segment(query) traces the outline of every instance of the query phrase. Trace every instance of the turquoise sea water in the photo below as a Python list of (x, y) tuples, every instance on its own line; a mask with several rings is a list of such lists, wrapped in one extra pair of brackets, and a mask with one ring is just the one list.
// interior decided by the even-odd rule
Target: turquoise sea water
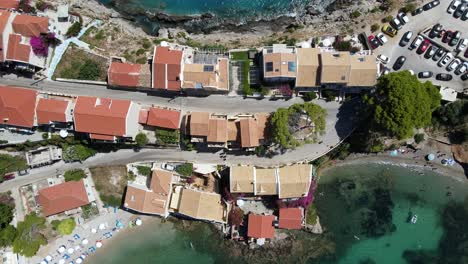
[[(379, 264), (404, 264), (405, 262), (401, 256), (405, 249), (435, 249), (443, 232), (440, 222), (442, 208), (449, 200), (462, 201), (468, 194), (468, 182), (461, 183), (452, 179), (431, 172), (421, 175), (408, 169), (385, 165), (350, 165), (330, 169), (322, 174), (316, 194), (316, 203), (322, 224), (327, 230), (327, 235), (336, 241), (336, 256), (330, 261), (319, 263), (358, 264), (370, 259)], [(223, 246), (222, 239), (205, 223), (192, 223), (189, 228), (182, 228), (182, 224), (175, 225), (169, 222), (163, 223), (158, 219), (153, 223), (149, 223), (122, 236), (117, 236), (114, 241), (90, 259), (88, 263), (95, 264), (158, 263), (243, 263), (241, 254), (237, 259), (227, 254), (228, 250)], [(393, 209), (393, 223), (397, 229), (393, 232), (375, 239), (366, 239), (358, 233), (358, 225), (355, 212), (349, 210), (345, 203), (336, 193), (336, 180), (342, 181), (353, 179), (360, 191), (370, 190), (377, 186), (390, 187), (392, 199), (395, 205)], [(409, 210), (418, 215), (417, 224), (410, 224), (405, 221)], [(273, 259), (258, 259), (263, 263), (275, 263)], [(297, 237), (299, 240), (312, 235), (305, 233)], [(318, 263), (309, 260), (305, 263)], [(276, 263), (287, 263), (279, 260)], [(360, 240), (355, 239), (355, 234)]]

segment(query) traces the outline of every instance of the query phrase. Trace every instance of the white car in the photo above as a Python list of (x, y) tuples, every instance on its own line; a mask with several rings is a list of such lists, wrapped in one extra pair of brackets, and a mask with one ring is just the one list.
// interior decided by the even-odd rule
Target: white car
[(389, 58), (386, 56), (382, 54), (381, 54), (377, 57), (383, 64), (387, 64), (389, 62)]
[(172, 165), (166, 163), (162, 163), (164, 164), (161, 164), (161, 168), (165, 170), (172, 171), (176, 170), (174, 169), (176, 168)]
[(395, 28), (396, 30), (400, 30), (403, 26), (402, 22), (397, 18), (393, 18), (390, 22), (391, 26)]
[(468, 39), (464, 39), (466, 38), (462, 39), (461, 39), (456, 48), (456, 50), (460, 52), (461, 51), (462, 51), (467, 47), (468, 43)]
[(457, 75), (459, 75), (465, 73), (467, 70), (468, 69), (466, 64), (462, 64), (456, 68), (455, 73)]
[(458, 59), (454, 59), (446, 68), (446, 70), (450, 72), (456, 68), (461, 64), (461, 61)]
[(448, 13), (451, 14), (456, 10), (461, 3), (461, 1), (459, 0), (453, 0), (449, 6), (447, 10)]
[(424, 40), (422, 36), (418, 35), (414, 40), (410, 46), (409, 49), (415, 49), (419, 47), (423, 41)]
[(397, 15), (397, 16), (400, 21), (403, 25), (407, 24), (409, 21), (409, 19), (407, 15), (405, 14), (407, 13), (401, 12)]
[(378, 33), (377, 36), (376, 36), (380, 43), (383, 45), (388, 42), (388, 40), (386, 36), (382, 33)]
[(439, 62), (438, 65), (440, 67), (442, 67), (446, 66), (449, 61), (453, 59), (453, 55), (451, 53), (447, 53)]

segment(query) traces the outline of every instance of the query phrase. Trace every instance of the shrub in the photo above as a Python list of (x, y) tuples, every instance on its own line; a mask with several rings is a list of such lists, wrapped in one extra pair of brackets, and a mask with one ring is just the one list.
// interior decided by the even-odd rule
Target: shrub
[(83, 161), (92, 156), (96, 154), (95, 150), (90, 148), (83, 145), (73, 145), (65, 147), (62, 157), (65, 162), (79, 161)]
[(47, 133), (43, 133), (42, 136), (43, 139), (46, 140), (49, 138), (49, 134)]
[(139, 174), (147, 177), (151, 176), (152, 170), (151, 172), (151, 168), (146, 166), (137, 166), (137, 170)]
[(155, 135), (158, 141), (158, 143), (165, 145), (170, 144), (175, 144), (179, 143), (180, 139), (180, 136), (178, 131), (176, 130), (156, 129), (155, 131)]
[(384, 149), (384, 145), (380, 140), (379, 142), (378, 140), (374, 142), (370, 147), (369, 152), (374, 153), (378, 153), (383, 151)]
[(146, 135), (147, 134), (141, 133), (140, 133), (135, 137), (135, 141), (138, 147), (142, 147), (146, 145), (147, 143), (148, 145), (148, 139)]
[(361, 16), (361, 12), (357, 10), (356, 10), (354, 11), (350, 14), (350, 17), (353, 19), (357, 18)]
[(386, 16), (386, 17), (382, 19), (383, 24), (384, 23), (387, 23), (391, 21), (393, 18), (392, 16)]
[(417, 7), (416, 6), (414, 3), (407, 3), (402, 9), (401, 11), (406, 13), (410, 13), (416, 10)]
[(178, 173), (183, 176), (184, 176), (188, 177), (192, 175), (193, 171), (193, 164), (191, 163), (186, 163), (184, 164), (179, 166), (174, 170)]
[(64, 177), (66, 182), (71, 181), (79, 181), (82, 179), (87, 177), (87, 176), (84, 170), (80, 169), (71, 169), (73, 170), (69, 170), (64, 173)]
[(237, 207), (234, 207), (229, 213), (228, 217), (228, 221), (230, 225), (234, 225), (239, 226), (242, 224), (244, 218), (244, 214), (243, 210)]
[(82, 28), (82, 24), (79, 22), (75, 22), (68, 30), (66, 34), (66, 36), (70, 38), (71, 37), (77, 37), (80, 32)]
[(416, 134), (415, 133), (414, 139), (417, 144), (418, 144), (424, 141), (425, 139), (425, 138), (424, 134), (420, 133)]
[(336, 41), (333, 45), (336, 50), (341, 51), (350, 51), (352, 47), (352, 45), (350, 41)]
[(31, 4), (30, 2), (32, 1), (28, 0), (20, 0), (18, 6), (19, 10), (21, 10), (25, 13), (35, 13), (36, 10), (35, 9)]
[(100, 197), (102, 201), (105, 205), (113, 206), (114, 207), (118, 207), (120, 206), (122, 201), (121, 197), (119, 197), (112, 195), (106, 195), (100, 194)]
[(317, 98), (317, 96), (315, 92), (308, 92), (303, 95), (303, 100), (307, 102), (311, 101)]
[(70, 218), (60, 221), (60, 225), (59, 223), (56, 229), (62, 235), (68, 235), (72, 234), (73, 230), (75, 229), (76, 223), (74, 219), (73, 218)]
[(50, 8), (50, 5), (47, 3), (41, 0), (40, 0), (36, 2), (35, 7), (37, 10), (44, 11), (49, 8)]
[(85, 62), (81, 66), (78, 74), (77, 79), (82, 80), (98, 80), (98, 79), (101, 75), (101, 71), (102, 71), (100, 67), (95, 61), (88, 59), (86, 59)]
[(378, 30), (379, 30), (380, 26), (380, 25), (376, 23), (376, 24), (371, 25), (371, 31), (374, 32)]
[(47, 57), (48, 53), (48, 45), (46, 45), (41, 37), (32, 37), (30, 40), (30, 44), (35, 55), (39, 56), (40, 57)]

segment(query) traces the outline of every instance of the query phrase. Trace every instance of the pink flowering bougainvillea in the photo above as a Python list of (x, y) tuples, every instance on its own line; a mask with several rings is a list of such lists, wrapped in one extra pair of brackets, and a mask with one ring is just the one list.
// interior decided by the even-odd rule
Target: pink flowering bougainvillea
[(43, 40), (41, 37), (32, 37), (30, 40), (30, 44), (35, 55), (45, 57), (48, 55), (48, 46)]

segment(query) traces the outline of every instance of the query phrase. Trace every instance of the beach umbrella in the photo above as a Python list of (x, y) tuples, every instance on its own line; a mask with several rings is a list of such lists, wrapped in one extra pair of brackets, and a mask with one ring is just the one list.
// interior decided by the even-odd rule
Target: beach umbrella
[(427, 155), (427, 159), (430, 161), (431, 161), (435, 159), (435, 155), (431, 153), (432, 154)]
[(92, 228), (91, 231), (93, 233), (97, 233), (97, 229), (96, 228)]
[(65, 260), (64, 259), (60, 259), (58, 263), (59, 264), (65, 264)]
[(99, 230), (104, 230), (105, 229), (105, 225), (102, 223), (98, 226)]
[(66, 251), (66, 250), (65, 246), (60, 246), (58, 250), (59, 253), (62, 253)]
[(79, 250), (81, 248), (78, 244), (76, 247), (75, 245), (75, 250)]
[(241, 207), (246, 203), (242, 200), (237, 200), (236, 203), (239, 207)]
[(86, 238), (82, 240), (82, 244), (85, 245), (87, 245), (89, 243), (88, 238), (87, 240)]
[(81, 263), (84, 261), (80, 258), (77, 258), (76, 261), (76, 263), (80, 264)]
[(41, 264), (46, 264), (48, 263), (44, 260), (39, 263)]
[(137, 226), (141, 226), (142, 224), (142, 220), (138, 218), (135, 222), (135, 223)]
[(261, 246), (265, 244), (265, 238), (260, 238), (256, 240), (256, 244)]
[(45, 259), (47, 261), (52, 261), (52, 257), (49, 255), (47, 255)]
[(73, 254), (74, 250), (73, 248), (70, 248), (66, 251), (70, 254)]
[(80, 257), (84, 260), (86, 257), (86, 255), (82, 254)]
[(98, 241), (96, 244), (97, 249), (98, 248), (101, 248), (102, 246), (102, 242)]

